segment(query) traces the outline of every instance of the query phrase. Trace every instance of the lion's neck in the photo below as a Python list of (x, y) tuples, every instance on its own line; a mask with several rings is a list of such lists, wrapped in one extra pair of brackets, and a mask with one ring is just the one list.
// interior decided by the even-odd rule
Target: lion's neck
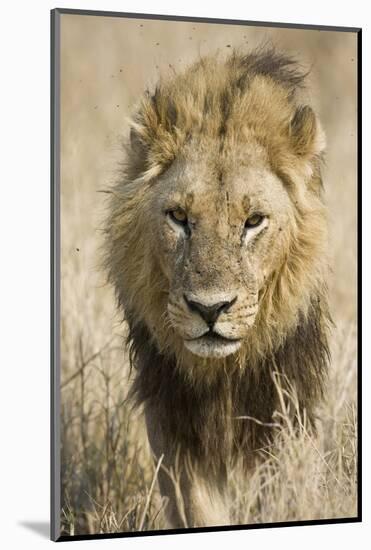
[(243, 369), (216, 368), (213, 376), (192, 382), (183, 368), (176, 364), (175, 358), (160, 354), (151, 339), (148, 331), (144, 325), (131, 326), (130, 339), (132, 359), (136, 368), (136, 377), (132, 392), (137, 402), (147, 407), (156, 418), (174, 445), (179, 445), (194, 457), (205, 463), (215, 464), (215, 455), (226, 461), (233, 458), (237, 449), (245, 451), (246, 458), (253, 455), (253, 451), (266, 442), (272, 430), (266, 425), (272, 423), (272, 415), (278, 406), (277, 375), (296, 392), (300, 408), (305, 410), (310, 423), (314, 423), (314, 405), (322, 394), (328, 359), (328, 348), (326, 334), (327, 317), (318, 301), (314, 301), (307, 318), (299, 318), (297, 326), (286, 338), (280, 347), (263, 359), (252, 369), (247, 362)]

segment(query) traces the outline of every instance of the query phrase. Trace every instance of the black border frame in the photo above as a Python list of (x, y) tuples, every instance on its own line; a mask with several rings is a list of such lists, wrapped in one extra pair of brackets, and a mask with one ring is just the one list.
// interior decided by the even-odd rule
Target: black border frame
[[(51, 200), (50, 204), (51, 212), (50, 254), (51, 258), (51, 277), (50, 281), (51, 295), (51, 378), (50, 396), (51, 414), (50, 430), (51, 452), (51, 501), (50, 532), (51, 540), (58, 542), (65, 541), (135, 537), (206, 532), (233, 531), (280, 527), (339, 524), (362, 522), (362, 331), (362, 190), (361, 186), (362, 180), (362, 29), (358, 27), (347, 27), (305, 24), (281, 23), (228, 19), (118, 12), (62, 8), (51, 9), (51, 35), (50, 54), (51, 72), (50, 91), (50, 110)], [(210, 527), (159, 530), (115, 533), (76, 535), (72, 536), (60, 535), (60, 428), (59, 424), (60, 402), (60, 232), (60, 69), (60, 18), (62, 14), (141, 19), (252, 26), (257, 27), (274, 27), (294, 29), (357, 33), (357, 327), (358, 331), (357, 342), (357, 387), (358, 423), (357, 427), (358, 459), (358, 484), (357, 517), (326, 519)]]

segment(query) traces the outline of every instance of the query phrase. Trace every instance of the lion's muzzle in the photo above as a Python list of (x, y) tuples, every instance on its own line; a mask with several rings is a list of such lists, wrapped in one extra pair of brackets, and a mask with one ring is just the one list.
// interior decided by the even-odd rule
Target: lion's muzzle
[(168, 313), (172, 324), (174, 328), (182, 338), (186, 348), (194, 354), (202, 357), (217, 358), (225, 357), (234, 353), (239, 349), (248, 328), (253, 322), (257, 307), (247, 308), (245, 300), (240, 301), (236, 292), (228, 293), (222, 292), (210, 294), (209, 292), (197, 293), (184, 292), (176, 301), (173, 295), (168, 304)]
[(185, 293), (183, 298), (191, 311), (196, 311), (202, 318), (206, 322), (210, 329), (212, 329), (217, 319), (221, 313), (228, 311), (237, 300), (237, 295), (231, 300), (227, 300), (210, 304), (206, 304), (196, 301), (189, 299)]

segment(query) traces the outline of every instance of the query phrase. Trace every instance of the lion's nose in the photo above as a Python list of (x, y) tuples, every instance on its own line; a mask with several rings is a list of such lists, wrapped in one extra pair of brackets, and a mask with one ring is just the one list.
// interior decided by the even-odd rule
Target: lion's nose
[(211, 305), (207, 305), (190, 299), (184, 294), (184, 299), (188, 306), (190, 310), (198, 313), (204, 320), (210, 328), (214, 325), (217, 319), (222, 312), (226, 312), (237, 300), (237, 295), (231, 300), (218, 302)]

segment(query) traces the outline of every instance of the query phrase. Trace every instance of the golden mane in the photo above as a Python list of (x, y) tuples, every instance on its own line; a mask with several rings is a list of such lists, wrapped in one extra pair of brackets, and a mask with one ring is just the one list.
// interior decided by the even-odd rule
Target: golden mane
[[(303, 87), (305, 75), (294, 60), (271, 49), (262, 49), (243, 56), (235, 53), (223, 62), (216, 57), (203, 58), (183, 73), (159, 83), (153, 94), (145, 93), (131, 122), (131, 139), (126, 151), (125, 167), (121, 179), (113, 190), (106, 227), (106, 264), (110, 279), (116, 290), (119, 304), (135, 325), (150, 317), (158, 333), (163, 332), (159, 343), (162, 352), (181, 355), (181, 349), (173, 340), (173, 333), (166, 324), (162, 325), (167, 283), (153, 253), (153, 240), (157, 238), (148, 228), (148, 207), (157, 177), (166, 170), (182, 151), (190, 136), (206, 135), (211, 139), (224, 139), (225, 150), (253, 138), (267, 150), (272, 170), (279, 175), (296, 205), (294, 238), (287, 242), (287, 261), (274, 273), (266, 287), (258, 318), (245, 345), (245, 357), (240, 358), (243, 364), (248, 356), (251, 365), (283, 343), (289, 331), (296, 326), (299, 314), (306, 316), (313, 297), (320, 299), (322, 307), (326, 311), (327, 241), (326, 210), (321, 196), (322, 188), (320, 165), (324, 147), (323, 132), (312, 110), (307, 106), (297, 105), (296, 91)], [(303, 183), (314, 191), (310, 194), (303, 192)]]

